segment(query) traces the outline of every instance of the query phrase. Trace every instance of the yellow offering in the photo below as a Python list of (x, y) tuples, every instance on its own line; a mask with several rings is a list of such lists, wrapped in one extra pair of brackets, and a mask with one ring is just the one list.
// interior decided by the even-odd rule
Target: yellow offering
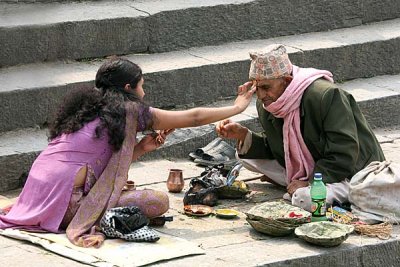
[(238, 216), (239, 212), (235, 210), (231, 209), (216, 209), (215, 212), (217, 217), (226, 218), (234, 218)]

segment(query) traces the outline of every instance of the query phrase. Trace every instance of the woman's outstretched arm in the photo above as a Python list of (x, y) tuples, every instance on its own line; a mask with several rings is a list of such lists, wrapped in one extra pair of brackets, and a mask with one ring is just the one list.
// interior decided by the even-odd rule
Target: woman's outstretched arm
[(252, 82), (248, 82), (238, 87), (238, 96), (233, 105), (225, 107), (215, 108), (204, 108), (202, 107), (179, 111), (170, 111), (154, 108), (153, 111), (154, 120), (153, 129), (157, 130), (162, 129), (193, 127), (199, 126), (215, 122), (243, 112), (249, 104), (256, 89), (256, 88), (252, 86)]

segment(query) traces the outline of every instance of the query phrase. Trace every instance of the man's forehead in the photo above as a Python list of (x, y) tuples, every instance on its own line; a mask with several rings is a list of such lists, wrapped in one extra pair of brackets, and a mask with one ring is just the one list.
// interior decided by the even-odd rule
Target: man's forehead
[(270, 84), (270, 83), (274, 81), (272, 80), (278, 80), (276, 79), (257, 79), (253, 80), (253, 85), (255, 84), (257, 86), (268, 84)]

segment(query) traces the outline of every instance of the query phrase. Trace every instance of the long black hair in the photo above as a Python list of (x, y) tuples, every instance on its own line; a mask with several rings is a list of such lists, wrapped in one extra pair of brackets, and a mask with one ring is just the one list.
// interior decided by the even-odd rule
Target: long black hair
[(124, 90), (126, 84), (130, 84), (131, 88), (135, 88), (143, 76), (141, 68), (134, 63), (124, 58), (114, 57), (104, 63), (97, 72), (95, 82), (95, 88), (83, 88), (71, 91), (64, 99), (53, 121), (49, 126), (49, 139), (51, 140), (64, 133), (72, 133), (77, 131), (83, 127), (86, 123), (100, 117), (101, 124), (96, 128), (96, 137), (100, 137), (104, 129), (108, 129), (109, 143), (115, 150), (119, 150), (125, 137), (125, 101), (143, 102), (134, 92), (128, 92)]

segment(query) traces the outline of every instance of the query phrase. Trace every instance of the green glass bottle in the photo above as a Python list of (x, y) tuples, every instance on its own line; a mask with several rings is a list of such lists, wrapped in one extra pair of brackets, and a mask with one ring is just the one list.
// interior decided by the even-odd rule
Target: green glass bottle
[(327, 192), (326, 187), (322, 180), (322, 174), (320, 173), (315, 173), (313, 182), (310, 189), (311, 201), (312, 222), (321, 221), (325, 221), (327, 220), (326, 215), (326, 196)]

